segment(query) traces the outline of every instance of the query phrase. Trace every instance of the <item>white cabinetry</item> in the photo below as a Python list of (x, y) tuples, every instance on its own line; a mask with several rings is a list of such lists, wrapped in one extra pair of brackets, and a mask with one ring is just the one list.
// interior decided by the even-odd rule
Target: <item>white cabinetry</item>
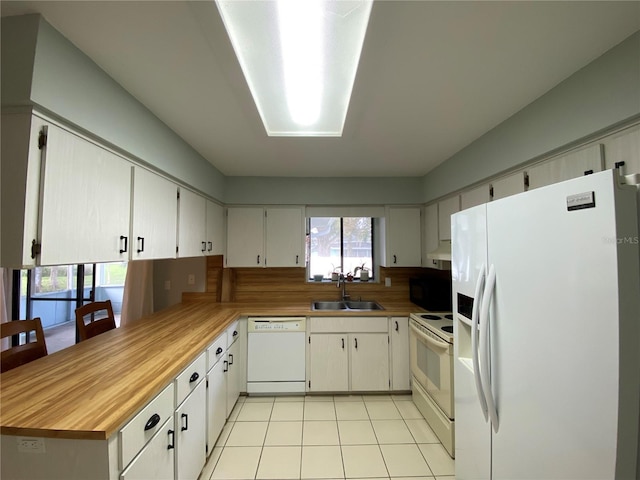
[(176, 258), (177, 213), (177, 186), (168, 180), (143, 168), (136, 166), (134, 171), (133, 192), (133, 205), (131, 259), (151, 259)]
[(601, 172), (604, 166), (603, 151), (603, 145), (597, 144), (553, 159), (533, 166), (527, 169), (528, 180), (529, 184), (529, 190), (574, 178), (590, 173)]
[(618, 133), (604, 140), (605, 150), (606, 169), (614, 168), (621, 162), (625, 162), (621, 169), (622, 173), (626, 175), (631, 174), (640, 174), (640, 124)]
[(173, 415), (159, 429), (140, 453), (121, 474), (120, 480), (145, 480), (149, 479), (160, 480), (174, 480), (174, 474), (175, 464), (174, 451), (175, 433)]
[(421, 266), (421, 211), (420, 207), (388, 207), (386, 213), (386, 261), (385, 266), (394, 267), (402, 267)]
[(487, 203), (491, 200), (490, 193), (490, 185), (487, 184), (462, 193), (460, 196), (461, 202), (461, 210), (465, 210), (471, 207)]
[(240, 333), (240, 329), (239, 322), (236, 322), (227, 329), (227, 343), (229, 346), (227, 351), (226, 380), (227, 393), (226, 400), (226, 419), (230, 415), (239, 397), (241, 372), (244, 367), (244, 363), (240, 354), (241, 348), (241, 342), (239, 341)]
[(425, 207), (424, 212), (424, 238), (423, 267), (440, 268), (442, 262), (434, 259), (427, 258), (427, 254), (437, 249), (439, 245), (438, 222), (438, 207), (437, 203), (435, 203)]
[(507, 197), (515, 194), (524, 192), (525, 188), (524, 176), (524, 172), (519, 172), (497, 179), (491, 183), (490, 192), (491, 200), (495, 200)]
[(266, 208), (258, 207), (232, 207), (227, 209), (227, 254), (226, 261), (228, 267), (304, 267), (304, 222), (303, 209), (299, 207)]
[(131, 246), (129, 234), (132, 164), (122, 158), (90, 142), (54, 125), (49, 125), (44, 163), (44, 177), (41, 190), (41, 248), (40, 265), (59, 265), (90, 262), (106, 262), (127, 260), (129, 256), (128, 250)]
[(397, 391), (410, 390), (410, 370), (409, 355), (406, 353), (409, 352), (409, 328), (408, 317), (390, 317), (390, 326), (391, 372), (392, 390)]
[(193, 257), (205, 255), (206, 250), (205, 220), (206, 218), (206, 202), (205, 198), (187, 189), (181, 188), (179, 201), (178, 234), (178, 257)]
[(198, 384), (181, 405), (176, 410), (175, 416), (176, 456), (175, 465), (176, 479), (185, 480), (196, 480), (205, 464), (206, 454), (206, 388), (203, 376)]
[[(220, 433), (226, 421), (227, 415), (226, 401), (227, 397), (226, 380), (226, 369), (227, 365), (225, 348), (222, 345), (217, 345), (214, 351), (221, 350), (220, 354), (215, 355), (215, 357), (220, 356), (220, 360), (216, 361), (207, 374), (207, 451), (210, 452), (215, 444)], [(225, 339), (225, 346), (226, 348), (226, 335), (222, 335)]]
[(309, 392), (332, 391), (336, 392), (353, 391), (386, 391), (390, 390), (388, 321), (386, 317), (333, 317), (327, 318), (315, 317), (310, 319), (310, 334), (308, 343), (307, 368), (307, 387)]
[(222, 255), (224, 252), (224, 211), (223, 207), (207, 199), (206, 204), (206, 255)]
[(460, 196), (455, 196), (438, 202), (438, 230), (439, 240), (451, 240), (451, 223), (450, 216), (460, 211)]

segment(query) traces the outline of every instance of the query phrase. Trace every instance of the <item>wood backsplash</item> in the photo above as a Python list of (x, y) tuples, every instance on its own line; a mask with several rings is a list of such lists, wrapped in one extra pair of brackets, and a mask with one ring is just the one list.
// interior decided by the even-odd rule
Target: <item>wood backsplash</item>
[[(222, 256), (207, 258), (207, 288), (206, 297), (221, 302), (281, 302), (293, 299), (297, 301), (328, 300), (339, 300), (340, 292), (335, 282), (307, 282), (305, 268), (223, 268)], [(409, 300), (409, 278), (437, 272), (431, 269), (415, 268), (392, 268), (380, 267), (380, 278), (369, 282), (347, 282), (346, 289), (351, 298), (392, 302)], [(384, 278), (391, 278), (391, 287), (385, 287)]]

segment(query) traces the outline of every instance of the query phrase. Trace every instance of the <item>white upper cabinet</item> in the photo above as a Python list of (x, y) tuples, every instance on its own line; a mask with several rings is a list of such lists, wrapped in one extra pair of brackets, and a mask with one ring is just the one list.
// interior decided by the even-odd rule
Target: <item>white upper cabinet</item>
[(303, 209), (299, 207), (287, 208), (267, 208), (265, 211), (266, 215), (265, 219), (266, 225), (265, 266), (270, 267), (300, 267), (304, 266), (304, 216)]
[(41, 265), (59, 265), (79, 263), (106, 262), (128, 260), (132, 241), (129, 237), (132, 164), (120, 157), (86, 140), (56, 126), (49, 125), (46, 152), (44, 159), (44, 175), (41, 192)]
[(590, 173), (602, 171), (604, 166), (603, 149), (603, 145), (598, 144), (576, 151), (570, 153), (536, 165), (527, 169), (528, 180), (529, 184), (529, 190), (574, 178)]
[(460, 211), (460, 196), (455, 196), (438, 202), (438, 228), (439, 240), (451, 240), (451, 223), (450, 216)]
[(222, 255), (224, 252), (224, 211), (223, 207), (207, 199), (206, 204), (206, 255)]
[(622, 174), (640, 174), (640, 124), (614, 135), (604, 140), (605, 156), (607, 169), (615, 168), (620, 162), (624, 162), (624, 165), (620, 166)]
[(421, 266), (422, 253), (421, 218), (421, 207), (388, 207), (386, 211), (386, 261), (385, 266), (390, 267), (406, 267)]
[(3, 113), (0, 123), (2, 140), (0, 157), (1, 165), (1, 233), (0, 266), (16, 268), (36, 266), (38, 258), (32, 254), (32, 244), (40, 241), (38, 230), (41, 159), (45, 149), (39, 148), (39, 136), (48, 123), (38, 117), (27, 114), (11, 114)]
[(203, 197), (187, 189), (181, 188), (180, 190), (178, 224), (178, 257), (193, 257), (205, 255), (206, 250), (206, 237), (205, 233), (206, 227), (206, 199)]
[(131, 259), (152, 259), (175, 258), (176, 254), (177, 214), (177, 185), (164, 178), (141, 167), (135, 167), (134, 174)]
[(441, 263), (437, 260), (427, 258), (427, 254), (437, 249), (439, 245), (438, 222), (438, 205), (436, 202), (425, 207), (424, 212), (424, 239), (423, 262), (422, 267), (439, 268)]
[(252, 207), (230, 207), (227, 211), (227, 256), (226, 261), (228, 267), (304, 267), (304, 216), (302, 207), (276, 207), (272, 208)]
[(490, 193), (490, 185), (487, 184), (462, 193), (460, 196), (461, 204), (461, 210), (465, 210), (474, 206), (481, 205), (487, 203), (491, 200)]
[(227, 256), (226, 261), (228, 267), (260, 267), (264, 266), (264, 209), (260, 207), (233, 207), (227, 209)]
[(525, 187), (524, 172), (521, 171), (498, 179), (491, 183), (490, 192), (492, 200), (496, 200), (520, 193), (525, 192)]

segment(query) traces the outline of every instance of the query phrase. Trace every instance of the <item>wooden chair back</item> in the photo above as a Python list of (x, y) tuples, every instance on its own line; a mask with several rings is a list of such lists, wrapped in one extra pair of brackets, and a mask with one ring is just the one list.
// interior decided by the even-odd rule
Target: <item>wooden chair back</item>
[[(24, 344), (10, 347), (0, 353), (0, 372), (2, 373), (47, 355), (48, 354), (42, 325), (40, 317), (37, 317), (31, 320), (16, 320), (0, 324), (0, 339), (2, 339), (23, 333), (26, 339)], [(35, 332), (35, 341), (31, 341), (31, 332)]]
[(75, 310), (76, 320), (79, 336), (79, 342), (116, 328), (115, 319), (113, 312), (112, 305), (110, 300), (94, 302), (82, 306)]

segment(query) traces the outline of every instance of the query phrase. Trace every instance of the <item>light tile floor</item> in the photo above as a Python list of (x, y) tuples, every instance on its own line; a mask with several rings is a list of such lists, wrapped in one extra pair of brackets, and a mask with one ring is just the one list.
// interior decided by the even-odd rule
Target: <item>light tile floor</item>
[(411, 400), (411, 395), (346, 395), (342, 396), (241, 397), (236, 405), (215, 446), (201, 475), (199, 480), (328, 479), (454, 480), (454, 463)]

